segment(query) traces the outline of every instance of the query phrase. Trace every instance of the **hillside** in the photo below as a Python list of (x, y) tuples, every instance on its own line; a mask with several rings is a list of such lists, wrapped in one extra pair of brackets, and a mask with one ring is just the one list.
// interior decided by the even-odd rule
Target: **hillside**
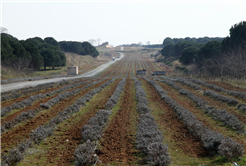
[(38, 70), (34, 71), (30, 69), (25, 68), (21, 70), (16, 70), (2, 66), (1, 69), (1, 79), (4, 80), (12, 78), (18, 78), (43, 76), (60, 75), (66, 75), (67, 70), (67, 66), (78, 66), (79, 70), (84, 70), (85, 67), (87, 70), (91, 70), (99, 65), (100, 65), (108, 61), (104, 56), (99, 56), (96, 58), (94, 58), (89, 55), (82, 56), (74, 53), (65, 52), (67, 53), (64, 53), (66, 57), (66, 66), (62, 67), (55, 67), (54, 71), (53, 69), (52, 71), (50, 66), (50, 69), (48, 66), (47, 68), (44, 72), (44, 70)]

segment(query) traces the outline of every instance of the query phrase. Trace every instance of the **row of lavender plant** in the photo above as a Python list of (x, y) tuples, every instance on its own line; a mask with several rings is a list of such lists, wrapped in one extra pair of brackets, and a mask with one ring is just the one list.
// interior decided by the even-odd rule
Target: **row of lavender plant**
[[(204, 147), (208, 150), (211, 155), (213, 155), (218, 153), (229, 158), (232, 157), (238, 157), (243, 155), (244, 154), (244, 150), (243, 145), (240, 144), (234, 141), (230, 138), (224, 138), (224, 136), (218, 132), (212, 131), (207, 127), (203, 125), (200, 121), (197, 120), (196, 116), (192, 114), (189, 110), (186, 109), (181, 106), (170, 97), (167, 95), (162, 95), (161, 97), (166, 103), (170, 105), (173, 110), (178, 116), (178, 118), (184, 122), (187, 127), (187, 128), (192, 134), (197, 136), (202, 142)], [(152, 81), (146, 78), (145, 78), (151, 85), (155, 87), (156, 83), (155, 81)], [(158, 93), (165, 94), (164, 90), (159, 88), (157, 89), (155, 88)]]
[[(195, 102), (198, 107), (202, 109), (205, 113), (212, 115), (215, 120), (218, 120), (224, 123), (224, 125), (228, 126), (235, 130), (239, 133), (243, 133), (244, 131), (244, 126), (238, 119), (238, 118), (233, 115), (229, 113), (225, 110), (221, 110), (217, 109), (214, 107), (207, 104), (207, 102), (200, 98), (196, 96), (191, 92), (185, 89), (184, 89), (173, 82), (174, 81), (163, 79), (165, 80), (155, 79), (157, 80), (165, 83), (177, 90), (179, 90), (179, 93), (188, 97), (194, 102)], [(204, 93), (205, 95), (205, 92)]]
[(86, 102), (90, 101), (94, 95), (98, 93), (104, 88), (110, 84), (115, 81), (115, 78), (103, 84), (98, 88), (92, 90), (82, 97), (77, 100), (74, 104), (64, 109), (64, 111), (58, 113), (58, 115), (52, 119), (50, 121), (47, 125), (41, 125), (35, 129), (35, 131), (31, 134), (31, 138), (26, 141), (18, 146), (13, 148), (8, 151), (9, 155), (5, 155), (1, 158), (3, 158), (3, 165), (8, 166), (13, 165), (13, 164), (18, 162), (23, 159), (25, 154), (24, 153), (27, 149), (32, 148), (34, 144), (38, 144), (43, 140), (48, 137), (52, 135), (52, 132), (55, 127), (62, 122), (72, 116), (72, 114), (77, 112), (81, 109), (80, 108), (86, 105)]
[(227, 90), (221, 87), (214, 84), (210, 84), (204, 81), (196, 79), (191, 78), (187, 79), (190, 80), (196, 83), (210, 88), (216, 90), (220, 92), (226, 93), (230, 95), (244, 99), (246, 99), (246, 94), (245, 92), (241, 92), (232, 90)]
[(220, 94), (210, 90), (206, 90), (208, 91), (204, 91), (204, 95), (206, 95), (211, 97), (217, 100), (227, 103), (229, 105), (236, 106), (238, 104), (238, 100), (235, 99), (230, 97), (224, 96)]
[(196, 90), (202, 90), (202, 88), (198, 85), (194, 83), (189, 81), (186, 79), (179, 77), (173, 81), (178, 82), (179, 82), (192, 88)]
[[(5, 107), (1, 109), (1, 116), (5, 116), (6, 114), (10, 112), (14, 109), (17, 109), (22, 108), (22, 107), (31, 105), (33, 102), (47, 96), (50, 96), (56, 93), (60, 93), (62, 91), (70, 89), (71, 87), (75, 87), (83, 84), (84, 83), (88, 83), (89, 81), (84, 82), (82, 81), (73, 85), (69, 85), (64, 87), (57, 90), (52, 91), (45, 94), (39, 94), (34, 96), (30, 96), (29, 98), (18, 103), (14, 103), (10, 106)], [(110, 73), (107, 77), (111, 76), (114, 71), (115, 73), (115, 70), (114, 70), (110, 72)], [(102, 78), (100, 77), (94, 77), (94, 81)], [(52, 104), (53, 101), (55, 102), (59, 101), (55, 99), (52, 99), (54, 100), (50, 102)], [(68, 94), (69, 96), (68, 91), (66, 94)], [(117, 70), (119, 67), (118, 65)], [(65, 93), (64, 95), (62, 95), (63, 96), (65, 96)], [(61, 94), (60, 96), (61, 97)], [(44, 106), (45, 108), (45, 105)]]
[[(220, 101), (225, 102), (229, 105), (237, 106), (238, 109), (244, 112), (246, 112), (246, 104), (244, 103), (239, 103), (238, 105), (238, 100), (235, 99), (230, 97), (227, 97), (213, 91), (204, 91), (204, 95), (207, 95)], [(201, 90), (202, 88), (196, 84), (187, 80), (188, 79), (181, 78), (179, 77), (176, 79), (173, 80), (181, 83), (185, 85), (187, 85), (197, 90)], [(204, 82), (207, 86), (213, 89), (220, 91), (225, 92), (230, 95), (236, 91), (233, 91), (223, 90), (223, 88), (216, 86), (218, 85), (210, 84), (208, 86), (206, 82)], [(240, 97), (235, 94), (241, 94), (241, 99), (242, 97), (243, 99), (243, 93), (245, 92), (237, 92), (232, 96)], [(203, 83), (202, 85), (204, 85)], [(199, 81), (200, 83), (200, 80)]]
[[(224, 96), (220, 94), (210, 90), (206, 91), (204, 91), (204, 95), (210, 96), (211, 97), (217, 100), (227, 103), (229, 105), (236, 106), (238, 104), (238, 100), (235, 99), (230, 97)], [(203, 89), (199, 86), (191, 82), (186, 80), (187, 79), (179, 78), (174, 81), (176, 81), (181, 83), (185, 85), (187, 85), (195, 89), (196, 90), (201, 90)], [(219, 90), (225, 92), (226, 92), (223, 88), (221, 89), (222, 88), (215, 85), (216, 86), (214, 86), (210, 84), (211, 86), (209, 87), (215, 87), (212, 89)]]
[(147, 68), (152, 75), (153, 73), (150, 69), (146, 62), (143, 60), (144, 63)]
[(75, 163), (73, 163), (77, 166), (83, 166), (95, 163), (98, 159), (97, 155), (95, 154), (96, 144), (94, 141), (96, 141), (101, 138), (102, 133), (104, 128), (106, 127), (106, 123), (108, 119), (111, 114), (111, 110), (117, 103), (120, 97), (120, 94), (123, 92), (126, 81), (124, 77), (119, 83), (116, 88), (116, 89), (105, 105), (106, 110), (99, 110), (96, 115), (89, 120), (86, 125), (83, 126), (81, 132), (82, 132), (82, 136), (83, 144), (81, 144), (75, 149), (75, 153), (74, 155), (75, 159)]
[[(5, 132), (7, 130), (5, 129), (10, 129), (15, 126), (15, 125), (20, 123), (24, 121), (32, 118), (36, 116), (41, 110), (40, 109), (37, 109), (33, 110), (29, 110), (25, 112), (23, 112), (18, 116), (14, 119), (10, 121), (4, 123), (1, 127), (1, 133)], [(62, 100), (63, 100), (68, 97), (77, 93), (82, 90), (94, 85), (95, 84), (101, 82), (102, 80), (100, 81), (95, 81), (90, 84), (89, 84), (85, 86), (81, 89), (76, 89), (70, 92), (65, 92), (61, 94), (60, 94), (55, 98), (52, 99), (45, 103), (41, 104), (40, 105), (45, 108), (48, 109), (52, 106), (56, 104)], [(75, 86), (79, 86), (79, 83), (73, 85), (69, 85), (60, 89), (56, 90), (52, 92), (48, 92), (49, 94), (50, 95), (56, 93), (60, 93), (58, 92), (63, 91)], [(120, 70), (116, 70), (118, 71), (114, 74), (117, 75), (119, 71)], [(114, 72), (112, 71), (109, 76)], [(84, 83), (91, 82), (89, 81), (88, 81)], [(107, 78), (107, 77), (103, 79), (103, 80)], [(98, 79), (93, 79), (96, 80)]]
[[(83, 82), (85, 81), (80, 81), (80, 82), (70, 85), (68, 85), (56, 90), (48, 92), (44, 94), (41, 93), (33, 96), (30, 96), (29, 98), (17, 103), (13, 103), (12, 105), (5, 107), (1, 108), (1, 115), (2, 117), (9, 113), (10, 112), (15, 109), (19, 109), (24, 107), (27, 106), (31, 106), (33, 102), (41, 99), (45, 97), (55, 95), (53, 94), (59, 93), (63, 91), (65, 91), (71, 88), (79, 86), (88, 82), (90, 81)], [(63, 93), (67, 93), (69, 92), (65, 92)]]
[(135, 77), (133, 77), (135, 84), (136, 94), (137, 102), (138, 100), (137, 111), (140, 113), (139, 122), (137, 126), (138, 131), (137, 132), (136, 138), (137, 148), (147, 155), (147, 158), (144, 160), (150, 164), (164, 166), (171, 164), (171, 160), (170, 155), (168, 152), (168, 145), (163, 145), (163, 134), (159, 131), (158, 126), (155, 121), (155, 120), (150, 113), (151, 111), (147, 105), (147, 100), (146, 96), (147, 96), (143, 88), (141, 87), (142, 83)]
[[(12, 128), (16, 125), (24, 121), (32, 118), (36, 116), (42, 109), (37, 109), (33, 110), (29, 110), (25, 112), (23, 112), (12, 120), (10, 121), (5, 121), (1, 127), (1, 134), (7, 130)], [(41, 106), (47, 109), (56, 104), (62, 100), (66, 99), (66, 98), (75, 94), (82, 90), (87, 88), (94, 85), (93, 84), (92, 82), (91, 84), (87, 84), (90, 86), (85, 86), (82, 88), (78, 88), (74, 90), (69, 92), (65, 92), (60, 94), (56, 97), (52, 99), (45, 103), (40, 104)], [(75, 84), (66, 86), (48, 93), (44, 94), (43, 97), (49, 96), (62, 91), (65, 91), (71, 88), (76, 87), (83, 84), (90, 82), (91, 81), (84, 82), (82, 81)], [(13, 107), (11, 108), (15, 109), (17, 108)], [(95, 83), (97, 82), (98, 84), (97, 80)]]
[(41, 90), (52, 88), (67, 84), (71, 83), (73, 83), (66, 80), (63, 80), (55, 83), (54, 82), (42, 84), (32, 87), (27, 87), (16, 90), (16, 89), (8, 91), (2, 92), (1, 95), (2, 95), (1, 97), (1, 101), (6, 101), (10, 99), (14, 99), (19, 97), (25, 95), (32, 93), (37, 92)]

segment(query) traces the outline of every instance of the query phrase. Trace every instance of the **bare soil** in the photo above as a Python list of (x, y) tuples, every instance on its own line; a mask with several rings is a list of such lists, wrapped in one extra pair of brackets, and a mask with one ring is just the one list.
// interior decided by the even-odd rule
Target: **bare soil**
[(101, 142), (102, 148), (100, 151), (99, 159), (101, 160), (103, 164), (108, 164), (114, 162), (121, 163), (125, 163), (134, 161), (134, 157), (133, 153), (137, 150), (133, 148), (133, 146), (132, 142), (134, 142), (134, 140), (133, 135), (130, 134), (132, 129), (131, 130), (130, 116), (132, 111), (135, 111), (131, 109), (131, 108), (134, 102), (133, 93), (131, 92), (133, 84), (130, 84), (130, 80), (131, 79), (127, 78), (122, 100), (122, 103), (120, 104), (120, 108), (116, 114), (114, 118), (110, 124), (104, 132), (103, 141)]

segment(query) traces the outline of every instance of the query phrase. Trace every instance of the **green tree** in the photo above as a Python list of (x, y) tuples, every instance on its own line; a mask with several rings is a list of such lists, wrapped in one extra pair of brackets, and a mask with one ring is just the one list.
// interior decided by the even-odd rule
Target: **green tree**
[(13, 54), (13, 50), (9, 43), (9, 40), (6, 33), (6, 36), (5, 34), (1, 34), (1, 61), (3, 62), (9, 60), (11, 61), (17, 58), (18, 57)]
[(199, 51), (196, 58), (196, 63), (200, 68), (204, 63), (207, 58), (208, 59), (219, 58), (221, 55), (221, 42), (217, 41), (211, 41), (207, 43), (199, 50)]
[(92, 46), (89, 42), (85, 42), (81, 43), (82, 42), (65, 41), (63, 41), (59, 42), (62, 52), (63, 51), (67, 52), (71, 52), (81, 55), (91, 55), (92, 57), (96, 57), (100, 54), (99, 53), (94, 46)]
[(55, 52), (55, 50), (45, 48), (43, 49), (42, 49), (40, 53), (42, 56), (44, 60), (44, 70), (46, 70), (46, 67), (51, 67), (55, 66), (56, 62), (54, 61), (56, 58), (55, 56), (54, 58)]
[(165, 45), (161, 51), (161, 53), (164, 57), (168, 57), (172, 55), (174, 51), (174, 44), (170, 44), (172, 43)]
[(35, 38), (30, 38), (26, 40), (29, 41), (33, 43), (37, 46), (41, 44), (44, 44), (45, 42), (42, 38), (38, 37), (33, 37)]
[(32, 59), (29, 66), (30, 68), (39, 69), (43, 66), (44, 60), (40, 53), (40, 51), (36, 45), (34, 43), (27, 40), (25, 41), (23, 41), (21, 42), (23, 47), (25, 48), (26, 52), (30, 54), (32, 58)]
[(179, 58), (180, 62), (181, 62), (186, 65), (190, 64), (194, 62), (195, 58), (196, 57), (199, 50), (199, 48), (194, 46), (190, 46), (192, 47), (185, 48), (181, 53), (181, 56)]
[(48, 37), (44, 38), (44, 40), (46, 43), (51, 45), (55, 47), (55, 49), (60, 50), (60, 46), (58, 42), (53, 38), (51, 37)]
[(168, 38), (165, 38), (163, 42), (163, 46), (167, 45), (168, 44), (174, 44), (173, 38), (172, 40), (170, 37), (166, 37)]
[(243, 21), (236, 24), (230, 28), (229, 33), (230, 31), (230, 36), (227, 36), (222, 42), (222, 49), (223, 51), (227, 51), (235, 47), (236, 48), (240, 45), (246, 45), (246, 21)]

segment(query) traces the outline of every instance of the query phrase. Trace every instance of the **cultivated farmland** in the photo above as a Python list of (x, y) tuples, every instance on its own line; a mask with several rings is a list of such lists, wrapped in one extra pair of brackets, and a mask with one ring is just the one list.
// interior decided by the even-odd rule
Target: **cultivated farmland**
[[(125, 56), (122, 60), (118, 61), (96, 76), (40, 85), (35, 87), (5, 92), (1, 96), (1, 165), (51, 165), (65, 166), (70, 165), (180, 165), (230, 165), (234, 162), (240, 165), (246, 165), (246, 134), (245, 130), (246, 124), (246, 90), (228, 85), (202, 81), (196, 79), (171, 76), (152, 76), (153, 71), (159, 70), (159, 67), (140, 54), (125, 52)], [(147, 69), (147, 76), (136, 76), (136, 70)]]

